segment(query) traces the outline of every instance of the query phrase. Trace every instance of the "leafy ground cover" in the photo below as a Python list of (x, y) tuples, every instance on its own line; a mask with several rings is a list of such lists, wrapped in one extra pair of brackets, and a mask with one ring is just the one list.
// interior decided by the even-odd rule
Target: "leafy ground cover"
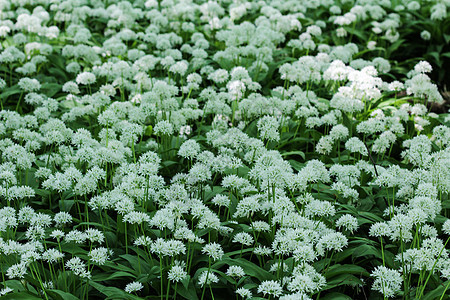
[(0, 262), (2, 299), (385, 299), (450, 299), (450, 238), (450, 118), (445, 97), (450, 55), (450, 1), (378, 1), (362, 0), (272, 1), (197, 1), (1, 0), (0, 5)]

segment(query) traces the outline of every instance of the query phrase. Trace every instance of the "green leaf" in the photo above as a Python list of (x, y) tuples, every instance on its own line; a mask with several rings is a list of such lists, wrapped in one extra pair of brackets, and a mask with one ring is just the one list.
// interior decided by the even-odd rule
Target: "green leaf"
[(19, 291), (23, 291), (25, 289), (23, 285), (20, 281), (16, 280), (7, 280), (5, 283), (7, 287), (11, 288), (12, 289), (17, 292)]
[(435, 59), (434, 63), (440, 67), (442, 67), (442, 63), (443, 64), (440, 58), (441, 54), (435, 51), (433, 52), (431, 52), (427, 53), (427, 56), (430, 56)]
[(348, 114), (344, 114), (342, 115), (343, 119), (343, 124), (349, 131), (349, 135), (352, 136), (352, 131), (353, 125), (352, 120), (346, 115)]
[(148, 125), (145, 129), (144, 135), (147, 136), (151, 136), (153, 132), (153, 127), (150, 125)]
[(336, 264), (332, 266), (331, 266), (325, 274), (325, 277), (330, 278), (343, 274), (355, 274), (362, 275), (368, 277), (371, 275), (363, 268), (359, 266), (355, 265), (348, 265), (350, 264), (344, 265)]
[(368, 256), (374, 256), (378, 258), (382, 258), (381, 251), (375, 247), (371, 245), (364, 244), (354, 248), (352, 256), (354, 258), (356, 258)]
[(89, 284), (103, 294), (109, 298), (107, 299), (118, 299), (116, 300), (123, 299), (121, 300), (126, 299), (134, 300), (141, 299), (140, 297), (137, 297), (131, 294), (129, 294), (122, 290), (118, 288), (114, 287), (107, 287), (93, 281), (89, 281)]
[(254, 277), (261, 281), (274, 279), (272, 274), (253, 263), (245, 259), (240, 258), (236, 258), (234, 259), (225, 257), (219, 262), (230, 265), (236, 265), (241, 266), (246, 274), (252, 277)]
[(195, 287), (192, 280), (190, 280), (190, 276), (189, 276), (183, 280), (181, 286), (179, 283), (177, 289), (177, 293), (186, 299), (198, 300), (198, 298)]
[(374, 222), (383, 222), (384, 220), (380, 217), (372, 213), (368, 212), (363, 212), (361, 211), (357, 213), (361, 216)]
[(335, 292), (333, 292), (326, 295), (325, 296), (320, 298), (320, 299), (325, 300), (352, 300), (352, 298), (348, 296), (341, 293)]
[(4, 92), (0, 95), (1, 99), (5, 99), (10, 96), (13, 95), (22, 93), (21, 92), (21, 90), (18, 85), (14, 85), (14, 86), (7, 88), (4, 89)]
[(68, 244), (64, 243), (61, 245), (62, 250), (69, 253), (74, 255), (75, 254), (84, 254), (86, 251), (77, 245), (76, 245), (73, 243)]
[(41, 87), (41, 91), (43, 94), (44, 92), (46, 96), (51, 97), (52, 97), (61, 90), (61, 85), (56, 83), (43, 83)]
[[(444, 292), (445, 292), (445, 288), (449, 283), (450, 285), (450, 281), (446, 281), (448, 282), (444, 282), (444, 283), (433, 290), (428, 292), (424, 295), (422, 299), (425, 300), (427, 300), (440, 299)], [(444, 299), (446, 299), (445, 297)]]
[(366, 32), (363, 30), (358, 29), (350, 27), (345, 27), (346, 31), (358, 37), (363, 40), (367, 40), (367, 38), (364, 33)]
[(284, 156), (293, 155), (298, 155), (302, 157), (304, 161), (305, 159), (305, 153), (301, 151), (291, 151), (289, 152), (285, 152), (281, 154), (284, 158)]
[(450, 43), (450, 34), (443, 34), (445, 42), (448, 43)]
[(139, 266), (140, 264), (141, 271), (145, 273), (149, 273), (150, 269), (150, 266), (142, 259), (141, 259), (134, 255), (128, 254), (124, 254), (126, 255), (120, 255), (121, 258), (123, 258), (129, 262), (131, 266), (132, 267), (136, 270), (134, 271), (139, 271)]
[(93, 280), (96, 281), (104, 281), (111, 280), (117, 278), (129, 277), (133, 278), (136, 276), (132, 274), (127, 272), (119, 271), (118, 273), (117, 271), (113, 273), (100, 273), (93, 276)]
[(42, 300), (42, 298), (36, 296), (28, 292), (20, 292), (18, 293), (10, 293), (0, 298), (3, 300), (7, 299), (16, 300), (22, 300), (20, 299), (29, 300)]
[(304, 167), (304, 164), (301, 163), (295, 160), (288, 160), (288, 161), (294, 170), (299, 171)]
[(51, 290), (46, 290), (49, 296), (56, 300), (79, 300), (79, 298), (71, 294), (60, 290), (50, 289)]
[(175, 161), (163, 161), (161, 164), (165, 167), (166, 167), (177, 164), (179, 163)]
[(388, 52), (391, 53), (398, 49), (405, 41), (404, 39), (399, 39), (388, 48)]
[(40, 196), (46, 198), (51, 194), (51, 192), (47, 190), (41, 189), (35, 189), (35, 193)]
[(64, 81), (68, 81), (69, 80), (67, 74), (63, 70), (53, 67), (48, 69), (49, 74), (53, 76), (54, 77), (61, 78), (59, 79), (64, 79)]
[(131, 272), (135, 272), (135, 270), (131, 269), (132, 268), (120, 264), (116, 264), (111, 262), (106, 262), (105, 265), (106, 266), (111, 268), (115, 270), (120, 270), (126, 272), (126, 273)]
[(336, 276), (331, 279), (327, 281), (327, 286), (323, 289), (326, 290), (340, 286), (345, 285), (346, 285), (354, 287), (359, 286), (357, 285), (363, 286), (364, 284), (360, 279), (355, 276), (351, 274), (343, 274)]

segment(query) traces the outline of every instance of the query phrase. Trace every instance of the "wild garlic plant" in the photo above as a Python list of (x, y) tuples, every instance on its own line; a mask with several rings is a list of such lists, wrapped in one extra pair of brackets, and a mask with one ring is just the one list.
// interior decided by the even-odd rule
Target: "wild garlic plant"
[(450, 120), (443, 91), (448, 74), (449, 1), (328, 0), (312, 1), (190, 1), (172, 0), (108, 1), (86, 0), (1, 0), (0, 5), (0, 247), (1, 296), (7, 299), (322, 299), (447, 299), (450, 294)]

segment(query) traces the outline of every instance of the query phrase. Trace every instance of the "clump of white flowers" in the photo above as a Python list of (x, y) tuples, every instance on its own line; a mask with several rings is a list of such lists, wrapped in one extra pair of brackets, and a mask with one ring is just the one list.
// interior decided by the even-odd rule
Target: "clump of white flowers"
[(125, 292), (130, 293), (134, 293), (139, 291), (143, 289), (143, 287), (142, 283), (138, 282), (130, 282), (132, 283), (128, 283), (125, 288)]
[(79, 84), (83, 85), (87, 85), (95, 83), (96, 79), (96, 77), (93, 73), (89, 72), (85, 72), (78, 74), (76, 78), (76, 83)]
[(386, 298), (391, 298), (396, 296), (400, 290), (401, 286), (403, 280), (401, 275), (398, 271), (387, 268), (383, 266), (379, 266), (372, 272), (371, 276), (375, 278), (375, 280), (372, 286), (372, 289), (377, 291), (383, 294)]
[(274, 141), (279, 141), (280, 137), (280, 135), (278, 131), (279, 124), (276, 118), (269, 116), (265, 116), (258, 120), (257, 126), (260, 133), (261, 139), (265, 140)]

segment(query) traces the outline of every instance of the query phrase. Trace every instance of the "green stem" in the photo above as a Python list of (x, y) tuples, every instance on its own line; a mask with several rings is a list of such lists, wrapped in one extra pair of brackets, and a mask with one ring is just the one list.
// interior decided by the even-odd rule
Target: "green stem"
[(125, 242), (126, 250), (126, 254), (128, 254), (128, 250), (127, 235), (127, 224), (128, 223), (124, 222), (125, 230), (124, 234), (125, 236)]
[(160, 276), (161, 284), (160, 282), (161, 288), (161, 293), (160, 291), (161, 298), (162, 300), (164, 296), (163, 293), (163, 273), (162, 258), (163, 257), (159, 256), (160, 264)]
[(214, 297), (213, 292), (210, 284), (209, 287), (212, 299), (213, 300), (214, 300)]
[(430, 278), (433, 273), (433, 269), (434, 270), (437, 263), (442, 253), (450, 239), (450, 236), (446, 241), (446, 242), (440, 251), (438, 256), (435, 261), (431, 270), (430, 271), (428, 276), (422, 288), (419, 296), (419, 300), (421, 298), (423, 294), (427, 284)]
[(24, 92), (22, 91), (20, 95), (19, 99), (17, 103), (15, 111), (18, 112), (18, 110), (20, 106), (20, 105)]
[(439, 300), (442, 300), (444, 296), (446, 293), (446, 292), (450, 285), (450, 280), (449, 280), (444, 290), (444, 291), (441, 296)]
[(207, 274), (205, 280), (205, 284), (204, 282), (202, 293), (201, 300), (205, 299), (204, 298), (204, 296), (205, 292), (208, 279), (211, 267), (211, 259), (209, 258), (208, 260), (209, 262)]

